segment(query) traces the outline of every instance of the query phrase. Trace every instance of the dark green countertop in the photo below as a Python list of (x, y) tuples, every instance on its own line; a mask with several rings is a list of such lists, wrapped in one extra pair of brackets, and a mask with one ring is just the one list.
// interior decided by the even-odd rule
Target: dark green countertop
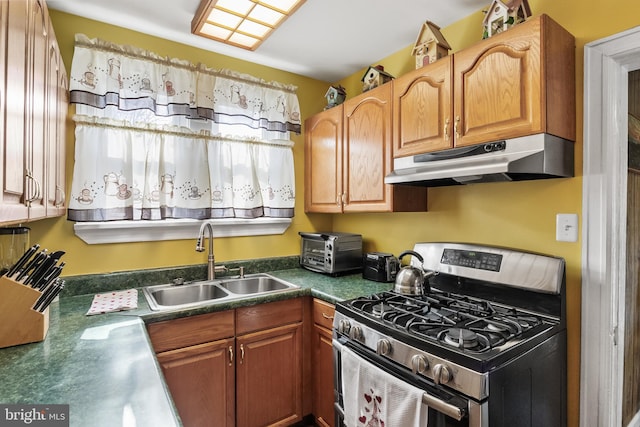
[(152, 312), (140, 290), (138, 308), (132, 311), (86, 316), (94, 294), (63, 297), (50, 307), (50, 326), (46, 339), (41, 342), (0, 349), (0, 403), (43, 404), (70, 404), (70, 426), (115, 426), (134, 425), (138, 427), (181, 425), (146, 332), (146, 323), (307, 295), (311, 295), (333, 303), (343, 300), (391, 289), (392, 283), (380, 283), (364, 280), (360, 274), (332, 277), (297, 268), (269, 272), (274, 276), (299, 286), (298, 290), (184, 310)]

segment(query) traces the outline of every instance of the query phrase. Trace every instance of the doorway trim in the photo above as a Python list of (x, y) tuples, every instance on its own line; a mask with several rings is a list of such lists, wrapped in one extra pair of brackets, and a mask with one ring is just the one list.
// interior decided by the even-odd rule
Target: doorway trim
[[(640, 68), (640, 26), (633, 29), (584, 45), (584, 105), (583, 192), (582, 207), (583, 219), (581, 338), (580, 399), (580, 425), (584, 427), (597, 426), (619, 427), (622, 421), (622, 395), (623, 381), (626, 260), (627, 156), (628, 73)], [(630, 425), (639, 425), (636, 417)]]

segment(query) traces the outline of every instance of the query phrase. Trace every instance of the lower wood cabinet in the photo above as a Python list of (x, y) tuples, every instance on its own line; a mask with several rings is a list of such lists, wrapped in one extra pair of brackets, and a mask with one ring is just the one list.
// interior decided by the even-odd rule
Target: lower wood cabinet
[(217, 341), (164, 352), (157, 355), (158, 360), (162, 368), (165, 378), (182, 421), (185, 426), (226, 426), (233, 427), (235, 423), (235, 413), (234, 409), (235, 395), (234, 391), (235, 377), (235, 369), (230, 357), (230, 351), (233, 347), (233, 338)]
[(317, 426), (334, 426), (334, 374), (332, 340), (332, 327), (334, 312), (334, 306), (321, 300), (314, 299), (313, 304), (313, 318), (314, 322), (312, 336), (313, 382), (313, 412)]
[(303, 340), (303, 299), (299, 298), (214, 313), (149, 324), (147, 328), (156, 354), (179, 414), (185, 426), (248, 427), (295, 424), (303, 419), (303, 360), (302, 356)]
[(238, 352), (236, 366), (236, 414), (238, 427), (253, 427), (277, 425), (284, 426), (293, 424), (303, 419), (302, 402), (303, 397), (302, 388), (303, 374), (302, 357), (302, 342), (303, 298), (281, 301), (240, 308), (236, 309), (236, 348)]
[(236, 337), (236, 346), (239, 350), (237, 364), (236, 395), (237, 393), (236, 409), (238, 426), (289, 425), (302, 420), (302, 376), (301, 363), (302, 323), (297, 323)]

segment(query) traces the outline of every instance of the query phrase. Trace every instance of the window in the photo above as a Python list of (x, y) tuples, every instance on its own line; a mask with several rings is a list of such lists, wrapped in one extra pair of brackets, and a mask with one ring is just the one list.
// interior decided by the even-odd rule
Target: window
[(293, 218), (295, 198), (295, 179), (290, 131), (300, 132), (300, 117), (295, 88), (277, 83), (268, 83), (249, 76), (192, 65), (180, 60), (170, 60), (130, 47), (123, 47), (77, 35), (70, 81), (71, 102), (76, 104), (76, 151), (68, 219), (77, 222), (164, 220), (172, 219), (193, 220), (226, 219)]

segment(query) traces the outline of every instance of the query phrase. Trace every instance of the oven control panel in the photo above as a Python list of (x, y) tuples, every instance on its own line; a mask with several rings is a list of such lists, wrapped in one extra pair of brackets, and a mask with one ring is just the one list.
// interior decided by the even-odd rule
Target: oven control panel
[(501, 254), (483, 252), (467, 250), (445, 248), (441, 259), (441, 263), (451, 265), (498, 272), (499, 272), (503, 257)]

